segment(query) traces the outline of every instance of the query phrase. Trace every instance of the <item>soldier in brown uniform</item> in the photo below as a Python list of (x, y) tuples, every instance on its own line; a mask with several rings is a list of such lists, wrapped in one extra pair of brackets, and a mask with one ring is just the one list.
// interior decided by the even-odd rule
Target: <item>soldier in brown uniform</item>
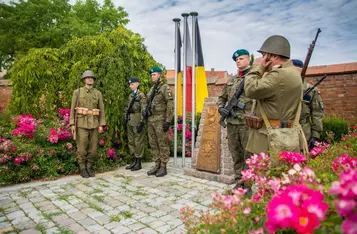
[(80, 170), (80, 174), (83, 178), (94, 177), (95, 175), (92, 167), (93, 159), (96, 155), (98, 140), (98, 133), (103, 132), (103, 127), (106, 123), (105, 118), (103, 99), (101, 92), (92, 87), (95, 79), (94, 72), (88, 70), (83, 73), (82, 78), (85, 84), (85, 86), (78, 89), (73, 92), (71, 107), (70, 122), (72, 133), (76, 139), (78, 154), (78, 162)]
[[(293, 121), (297, 114), (298, 107), (301, 102), (302, 92), (302, 83), (300, 74), (289, 59), (290, 57), (290, 43), (284, 36), (275, 35), (268, 38), (263, 44), (261, 48), (258, 52), (262, 53), (263, 57), (256, 59), (252, 68), (245, 78), (245, 93), (247, 97), (254, 99), (260, 102), (262, 108), (266, 114), (268, 121), (273, 128), (291, 127)], [(260, 128), (250, 128), (248, 141), (246, 150), (253, 153), (268, 152), (269, 148), (269, 144), (267, 135), (268, 133), (265, 124)], [(259, 107), (255, 112), (258, 117), (262, 116)], [(263, 78), (263, 74), (267, 71), (268, 72)]]
[(144, 119), (141, 113), (146, 108), (147, 102), (145, 94), (141, 92), (138, 88), (140, 83), (138, 78), (131, 78), (129, 81), (130, 88), (132, 91), (128, 99), (128, 104), (124, 114), (128, 137), (129, 152), (133, 159), (132, 164), (126, 167), (127, 170), (136, 171), (142, 168), (141, 164), (141, 160), (144, 154), (145, 138), (144, 123)]
[(145, 118), (148, 117), (148, 130), (149, 142), (152, 150), (153, 160), (155, 161), (155, 165), (152, 169), (147, 172), (148, 175), (154, 175), (157, 177), (161, 177), (167, 175), (167, 169), (166, 165), (169, 160), (170, 152), (168, 141), (168, 132), (173, 115), (174, 107), (172, 94), (169, 85), (165, 81), (161, 79), (162, 69), (158, 67), (153, 67), (150, 71), (152, 79), (154, 86), (150, 90), (148, 96), (148, 103), (147, 107), (144, 111), (143, 115)]
[(219, 112), (223, 117), (227, 117), (227, 128), (228, 146), (233, 160), (235, 173), (235, 178), (240, 180), (241, 176), (241, 172), (244, 168), (245, 160), (249, 155), (245, 149), (247, 141), (247, 127), (245, 123), (244, 117), (245, 111), (250, 111), (252, 104), (252, 99), (245, 97), (244, 93), (240, 96), (238, 106), (234, 109), (235, 116), (228, 112), (228, 111), (225, 107), (228, 101), (232, 98), (236, 91), (240, 83), (244, 78), (249, 71), (250, 67), (250, 56), (248, 51), (244, 49), (239, 49), (233, 53), (232, 59), (236, 63), (238, 70), (238, 74), (230, 78), (225, 85), (219, 98), (217, 104), (219, 108)]
[[(323, 128), (322, 120), (324, 115), (323, 109), (324, 110), (321, 96), (319, 90), (315, 87), (311, 92), (303, 97), (303, 101), (304, 105), (302, 107), (302, 111), (300, 121), (303, 131), (308, 142), (309, 150), (315, 147), (314, 146), (316, 141), (319, 141)], [(296, 59), (292, 59), (293, 64), (297, 68), (300, 73), (303, 66), (303, 61)], [(303, 89), (304, 91), (313, 86), (304, 79), (303, 84)]]

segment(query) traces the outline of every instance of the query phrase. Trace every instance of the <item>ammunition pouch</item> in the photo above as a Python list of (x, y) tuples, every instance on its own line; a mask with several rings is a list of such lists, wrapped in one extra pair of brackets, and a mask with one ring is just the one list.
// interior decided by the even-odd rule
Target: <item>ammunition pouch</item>
[(258, 129), (262, 128), (263, 124), (263, 119), (261, 117), (255, 116), (255, 114), (251, 112), (248, 113), (243, 116), (248, 127), (256, 129)]
[(100, 114), (100, 109), (94, 109), (90, 110), (87, 108), (80, 107), (76, 107), (75, 109), (78, 114), (84, 115), (88, 115), (99, 116)]

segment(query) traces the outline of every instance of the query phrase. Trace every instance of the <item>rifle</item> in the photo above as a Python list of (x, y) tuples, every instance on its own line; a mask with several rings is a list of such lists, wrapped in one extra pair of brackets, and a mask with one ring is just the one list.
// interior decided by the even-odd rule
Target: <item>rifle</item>
[(308, 67), (309, 62), (311, 58), (314, 48), (315, 45), (319, 34), (321, 32), (320, 28), (318, 28), (315, 38), (310, 45), (309, 50), (308, 48), (308, 52), (305, 59), (301, 73), (302, 80), (306, 79), (305, 78), (306, 71)]
[(132, 113), (132, 111), (131, 111), (135, 101), (137, 94), (138, 90), (134, 95), (129, 104), (127, 111), (125, 115), (124, 122), (125, 127), (130, 119), (130, 113)]
[(309, 88), (305, 90), (305, 92), (303, 94), (304, 97), (308, 94), (316, 87), (327, 77), (326, 73), (320, 80), (318, 80), (316, 84)]
[(77, 94), (76, 106), (75, 110), (74, 125), (75, 129), (73, 133), (73, 140), (76, 140), (76, 134), (78, 122), (77, 117), (78, 119), (78, 109), (79, 105), (80, 91), (80, 78), (77, 83), (78, 95)]
[[(228, 102), (225, 108), (226, 109), (228, 110), (230, 114), (228, 115), (236, 116), (236, 114), (234, 111), (235, 108), (238, 107), (239, 101), (240, 96), (243, 94), (244, 90), (244, 80), (243, 78), (239, 85), (235, 93), (231, 99)], [(222, 127), (223, 125), (224, 129), (226, 126), (225, 122), (224, 122), (227, 117), (225, 117), (221, 116), (221, 118), (219, 122)]]
[(160, 83), (160, 77), (155, 84), (153, 88), (153, 90), (150, 95), (148, 99), (148, 103), (142, 114), (145, 120), (146, 119), (151, 115), (151, 110), (153, 106), (153, 100), (155, 96), (157, 89)]

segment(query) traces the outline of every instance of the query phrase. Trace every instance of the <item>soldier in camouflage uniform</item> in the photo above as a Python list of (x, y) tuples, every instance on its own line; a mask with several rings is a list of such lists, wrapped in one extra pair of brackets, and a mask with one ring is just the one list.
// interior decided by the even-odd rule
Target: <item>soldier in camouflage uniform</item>
[[(319, 140), (323, 129), (323, 125), (322, 120), (324, 115), (323, 110), (323, 105), (319, 90), (315, 88), (308, 94), (303, 97), (303, 103), (300, 121), (303, 130), (308, 143), (309, 151), (314, 147), (315, 142)], [(296, 59), (292, 59), (294, 66), (301, 72), (303, 65), (303, 61)], [(303, 89), (304, 91), (313, 86), (305, 80), (303, 82)]]
[(83, 73), (82, 78), (85, 84), (85, 86), (75, 90), (73, 93), (71, 107), (70, 122), (72, 133), (76, 135), (76, 139), (78, 154), (78, 162), (80, 170), (80, 174), (83, 178), (94, 177), (95, 175), (92, 166), (93, 160), (96, 155), (98, 140), (98, 133), (103, 132), (103, 127), (106, 123), (105, 118), (103, 99), (101, 92), (92, 87), (95, 79), (94, 72), (88, 70)]
[(154, 175), (157, 177), (161, 177), (167, 175), (167, 170), (166, 165), (169, 160), (170, 152), (168, 141), (168, 132), (173, 115), (174, 107), (172, 94), (169, 85), (165, 81), (161, 79), (162, 69), (158, 67), (153, 67), (150, 71), (152, 79), (154, 86), (150, 90), (148, 96), (148, 108), (144, 111), (143, 116), (148, 118), (148, 130), (149, 142), (152, 150), (153, 160), (155, 161), (155, 165), (152, 169), (147, 172), (148, 175)]
[(233, 61), (235, 61), (238, 68), (238, 74), (230, 78), (227, 83), (224, 87), (220, 96), (219, 97), (217, 104), (219, 108), (219, 112), (223, 117), (227, 117), (227, 126), (228, 146), (233, 160), (235, 173), (235, 178), (240, 180), (241, 176), (241, 172), (244, 168), (245, 160), (249, 155), (245, 149), (247, 141), (247, 131), (248, 129), (245, 123), (244, 117), (245, 111), (251, 111), (252, 102), (253, 100), (246, 97), (243, 93), (239, 99), (239, 103), (235, 111), (236, 116), (232, 116), (225, 107), (227, 102), (230, 100), (235, 93), (240, 83), (245, 76), (250, 70), (250, 58), (249, 53), (246, 49), (242, 49), (235, 51), (232, 57)]
[(141, 164), (141, 160), (144, 154), (145, 139), (144, 124), (144, 119), (141, 113), (145, 109), (147, 104), (147, 100), (145, 94), (138, 89), (139, 85), (139, 78), (132, 78), (129, 80), (130, 88), (132, 91), (128, 99), (128, 104), (124, 114), (128, 137), (129, 152), (133, 157), (133, 163), (126, 167), (127, 170), (136, 171), (142, 168)]

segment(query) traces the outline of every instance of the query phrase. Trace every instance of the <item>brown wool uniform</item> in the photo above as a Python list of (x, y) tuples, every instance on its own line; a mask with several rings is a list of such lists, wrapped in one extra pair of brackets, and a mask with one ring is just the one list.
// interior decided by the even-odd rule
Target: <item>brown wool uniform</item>
[[(144, 154), (145, 138), (145, 132), (144, 130), (139, 133), (137, 132), (137, 128), (136, 128), (140, 123), (144, 121), (143, 117), (141, 113), (146, 107), (147, 103), (147, 99), (144, 93), (143, 93), (138, 89), (137, 91), (135, 100), (133, 106), (133, 110), (131, 110), (135, 113), (130, 113), (130, 120), (128, 121), (127, 128), (129, 148), (129, 151), (130, 155), (134, 155), (134, 157), (138, 158), (142, 158)], [(134, 96), (133, 92), (129, 96), (128, 100), (128, 104), (125, 110), (125, 116), (128, 111), (129, 105)]]
[[(322, 120), (324, 115), (323, 110), (323, 106), (322, 99), (317, 88), (314, 88), (304, 99), (304, 105), (302, 105), (302, 111), (300, 121), (301, 125), (307, 141), (312, 137), (318, 138), (319, 140), (323, 129), (323, 125)], [(304, 80), (303, 87), (304, 91), (313, 86)]]
[[(251, 70), (246, 76), (245, 81), (245, 93), (247, 97), (254, 99), (259, 100), (269, 120), (292, 120), (295, 118), (301, 98), (303, 88), (299, 71), (295, 68), (290, 60), (281, 65), (272, 69), (267, 75), (263, 77), (265, 69), (261, 64), (254, 64)], [(246, 150), (252, 153), (268, 152), (268, 145), (267, 130), (264, 123), (262, 129), (250, 129)], [(256, 114), (261, 117), (259, 108), (256, 108)]]
[[(249, 155), (245, 149), (247, 142), (248, 136), (247, 132), (248, 128), (245, 123), (244, 116), (245, 112), (251, 111), (252, 105), (253, 100), (246, 97), (244, 93), (239, 99), (239, 107), (235, 111), (237, 117), (229, 116), (226, 120), (227, 124), (227, 128), (228, 146), (233, 160), (235, 173), (237, 178), (241, 177), (241, 172), (244, 168), (245, 160)], [(241, 81), (244, 76), (240, 77), (237, 73), (237, 75), (230, 78), (225, 85), (219, 98), (217, 104), (220, 107), (225, 107), (226, 103), (232, 98), (236, 91)]]
[[(174, 108), (173, 97), (169, 85), (161, 81), (158, 87), (155, 95), (153, 101), (152, 110), (148, 110), (152, 113), (148, 118), (148, 132), (149, 142), (152, 150), (153, 160), (156, 162), (161, 162), (165, 164), (169, 161), (170, 151), (168, 141), (168, 131), (166, 132), (163, 131), (163, 122), (165, 121), (170, 123), (173, 116)], [(150, 96), (153, 91), (154, 87), (152, 87), (149, 92), (148, 96)]]
[[(97, 146), (98, 142), (98, 127), (106, 125), (105, 118), (105, 114), (104, 109), (103, 98), (101, 92), (94, 88), (88, 89), (84, 87), (81, 87), (79, 93), (79, 107), (87, 108), (88, 110), (97, 109), (101, 110), (99, 116), (96, 116), (88, 114), (86, 115), (78, 114), (77, 119), (77, 136), (76, 140), (78, 153), (78, 162), (81, 169), (85, 168), (85, 163), (93, 164), (93, 159), (96, 155)], [(74, 125), (75, 111), (78, 95), (78, 89), (74, 91), (72, 98), (70, 120), (70, 125)]]

